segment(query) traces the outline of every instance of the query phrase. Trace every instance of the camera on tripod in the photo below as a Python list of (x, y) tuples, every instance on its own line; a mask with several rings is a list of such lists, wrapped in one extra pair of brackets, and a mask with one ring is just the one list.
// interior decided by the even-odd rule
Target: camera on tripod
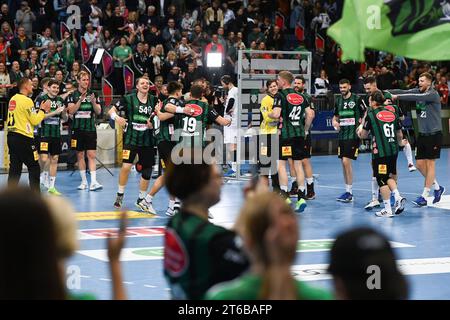
[(226, 93), (224, 88), (222, 87), (224, 86), (220, 86), (217, 85), (213, 86), (214, 91), (213, 95), (218, 98), (225, 98), (225, 93)]

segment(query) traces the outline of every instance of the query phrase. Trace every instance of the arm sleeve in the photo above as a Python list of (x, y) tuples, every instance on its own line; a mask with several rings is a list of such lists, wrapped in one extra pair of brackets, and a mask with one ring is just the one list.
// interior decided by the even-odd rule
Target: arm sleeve
[(209, 249), (213, 267), (212, 282), (216, 283), (234, 279), (248, 269), (249, 264), (246, 256), (242, 249), (238, 244), (239, 242), (237, 237), (234, 232), (226, 230), (226, 232), (218, 235), (210, 242)]
[(234, 98), (230, 98), (227, 105), (226, 110), (226, 112), (231, 111), (229, 110), (233, 109), (235, 101), (235, 99)]
[(207, 119), (209, 123), (213, 123), (219, 116), (219, 115), (215, 109), (211, 108), (209, 108), (207, 116)]
[(440, 101), (440, 98), (436, 91), (432, 90), (428, 90), (427, 92), (423, 93), (411, 93), (397, 94), (397, 96), (399, 100), (408, 101), (415, 101), (432, 102), (436, 102)]
[(282, 102), (281, 95), (278, 93), (274, 98), (273, 108), (282, 108)]

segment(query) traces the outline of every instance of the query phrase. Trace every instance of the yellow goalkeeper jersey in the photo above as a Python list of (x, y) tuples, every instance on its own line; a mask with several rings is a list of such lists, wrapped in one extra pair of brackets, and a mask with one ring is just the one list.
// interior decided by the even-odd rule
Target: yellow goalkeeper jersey
[(267, 95), (262, 99), (261, 104), (260, 111), (262, 115), (262, 120), (260, 126), (260, 133), (263, 134), (277, 134), (278, 130), (278, 121), (277, 119), (273, 119), (268, 116), (272, 111), (273, 109), (274, 98), (269, 95)]
[(45, 114), (42, 110), (35, 112), (33, 110), (34, 104), (32, 100), (28, 97), (22, 94), (16, 94), (10, 99), (8, 107), (7, 128), (9, 132), (14, 132), (25, 136), (33, 139), (34, 126), (38, 125), (44, 118)]

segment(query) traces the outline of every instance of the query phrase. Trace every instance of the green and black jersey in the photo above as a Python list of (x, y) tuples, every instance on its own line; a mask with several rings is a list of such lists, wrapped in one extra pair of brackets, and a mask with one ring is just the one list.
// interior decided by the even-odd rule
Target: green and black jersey
[[(370, 94), (368, 94), (361, 99), (362, 108), (363, 108), (366, 110), (370, 110), (369, 100)], [(402, 109), (399, 106), (391, 104), (392, 108), (393, 108), (396, 110), (392, 112), (395, 112), (398, 116), (400, 118), (404, 116)], [(385, 99), (388, 99), (392, 101), (392, 95), (390, 92), (386, 91), (382, 91), (383, 94)]]
[(147, 101), (141, 102), (138, 98), (136, 93), (132, 93), (122, 97), (116, 104), (115, 106), (118, 111), (124, 114), (124, 117), (127, 121), (127, 125), (124, 129), (123, 140), (123, 144), (128, 146), (143, 147), (149, 147), (154, 146), (153, 130), (148, 127), (148, 121), (152, 115), (158, 102), (158, 98), (148, 93)]
[(281, 139), (287, 139), (297, 137), (305, 137), (305, 110), (310, 107), (310, 100), (303, 94), (297, 92), (291, 88), (280, 90), (274, 100), (274, 108), (281, 108), (282, 125), (281, 134)]
[(181, 142), (186, 147), (206, 147), (206, 131), (207, 125), (212, 123), (220, 116), (212, 107), (211, 109), (207, 103), (197, 99), (193, 99), (185, 102), (185, 108), (190, 108), (194, 110), (194, 114), (191, 116), (183, 114), (176, 114), (175, 126), (176, 130), (175, 135), (176, 141)]
[[(46, 118), (43, 120), (39, 129), (39, 136), (46, 138), (60, 138), (61, 136), (60, 130), (61, 126), (61, 114)], [(46, 102), (44, 101), (50, 100), (51, 104), (51, 108), (48, 113), (54, 112), (59, 108), (64, 106), (64, 100), (59, 96), (52, 98), (47, 94), (45, 94), (36, 99), (35, 105), (38, 110), (40, 108), (40, 104)]]
[(396, 156), (399, 148), (396, 136), (397, 131), (401, 129), (400, 121), (397, 114), (384, 107), (380, 107), (368, 111), (363, 128), (371, 133), (372, 137), (372, 159)]
[[(74, 113), (73, 117), (72, 130), (87, 131), (92, 132), (96, 131), (95, 122), (95, 113), (93, 105), (90, 101), (90, 97), (93, 92), (94, 91), (88, 90), (85, 99), (81, 103), (80, 107), (77, 112)], [(67, 104), (73, 103), (76, 104), (80, 98), (82, 94), (77, 90), (67, 97)], [(97, 99), (96, 103), (100, 103), (98, 96)]]
[(359, 124), (360, 120), (363, 116), (365, 111), (361, 104), (360, 99), (356, 94), (351, 93), (350, 97), (346, 99), (341, 95), (339, 95), (335, 102), (334, 116), (339, 117), (340, 130), (338, 136), (339, 140), (353, 140), (358, 139), (356, 132), (356, 130)]
[[(314, 104), (312, 100), (312, 96), (307, 93), (305, 89), (304, 91), (300, 93), (303, 94), (307, 100), (308, 104), (310, 108), (311, 109), (315, 111), (315, 109)], [(312, 123), (311, 126), (309, 129), (309, 134), (311, 134)], [(303, 122), (305, 126), (306, 117), (304, 117), (304, 121)]]
[[(154, 131), (155, 140), (156, 144), (158, 144), (163, 141), (167, 141), (172, 142), (172, 136), (175, 131), (175, 119), (176, 115), (173, 117), (164, 121), (160, 121), (159, 117), (153, 117)], [(170, 97), (164, 101), (161, 110), (162, 114), (167, 112), (165, 108), (167, 104), (171, 104), (181, 108), (182, 104), (180, 100), (173, 97)]]
[(206, 219), (202, 219), (198, 216), (185, 211), (181, 211), (169, 220), (166, 230), (164, 244), (164, 274), (171, 289), (172, 299), (202, 299), (209, 288), (218, 283), (234, 279), (245, 271), (248, 267), (248, 261), (241, 247), (240, 248), (234, 232), (211, 223)]

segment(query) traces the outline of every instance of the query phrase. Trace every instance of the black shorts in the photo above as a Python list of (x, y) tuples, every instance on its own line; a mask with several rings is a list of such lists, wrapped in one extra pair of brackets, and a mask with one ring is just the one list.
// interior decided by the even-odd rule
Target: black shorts
[(305, 157), (304, 152), (305, 154), (305, 141), (304, 137), (293, 137), (295, 138), (281, 139), (280, 142), (279, 160), (287, 160), (290, 158), (294, 160), (303, 160)]
[(358, 156), (359, 146), (360, 141), (357, 139), (353, 140), (339, 140), (338, 151), (338, 157), (342, 159), (343, 158), (345, 157), (354, 160), (356, 160)]
[(32, 166), (38, 165), (39, 155), (35, 143), (34, 139), (25, 136), (14, 132), (9, 132), (7, 138), (7, 143), (9, 151), (10, 157), (11, 166), (14, 166), (14, 164), (20, 164), (20, 169), (24, 163), (28, 168)]
[(442, 142), (443, 137), (442, 132), (440, 132), (430, 135), (425, 135), (419, 134), (416, 145), (416, 157), (415, 155), (416, 160), (429, 159), (439, 159), (441, 150)]
[(275, 154), (276, 148), (272, 148), (272, 139), (276, 138), (277, 141), (279, 136), (268, 134), (262, 134), (258, 136), (258, 164), (260, 168), (271, 168), (276, 169), (276, 164), (279, 157)]
[(305, 145), (304, 154), (304, 158), (311, 158), (312, 151), (312, 147), (311, 134), (308, 134), (305, 138)]
[(381, 187), (387, 184), (388, 179), (393, 175), (397, 174), (396, 166), (397, 162), (397, 155), (389, 157), (377, 158), (372, 160), (373, 175), (377, 180), (379, 186)]
[(72, 131), (71, 142), (71, 148), (77, 151), (96, 150), (97, 148), (97, 135), (96, 131), (84, 131), (74, 130), (76, 131)]
[(162, 141), (157, 145), (160, 161), (161, 167), (162, 169), (166, 169), (167, 163), (172, 162), (171, 157), (172, 150), (175, 145), (176, 144), (170, 141)]
[(60, 155), (62, 152), (61, 138), (40, 137), (39, 139), (38, 146), (39, 154), (41, 154)]
[(142, 169), (146, 169), (150, 168), (154, 165), (155, 161), (155, 156), (154, 147), (145, 147), (127, 146), (123, 146), (122, 155), (122, 159), (123, 163), (128, 163), (133, 164), (137, 154), (138, 158), (138, 163), (141, 165)]

